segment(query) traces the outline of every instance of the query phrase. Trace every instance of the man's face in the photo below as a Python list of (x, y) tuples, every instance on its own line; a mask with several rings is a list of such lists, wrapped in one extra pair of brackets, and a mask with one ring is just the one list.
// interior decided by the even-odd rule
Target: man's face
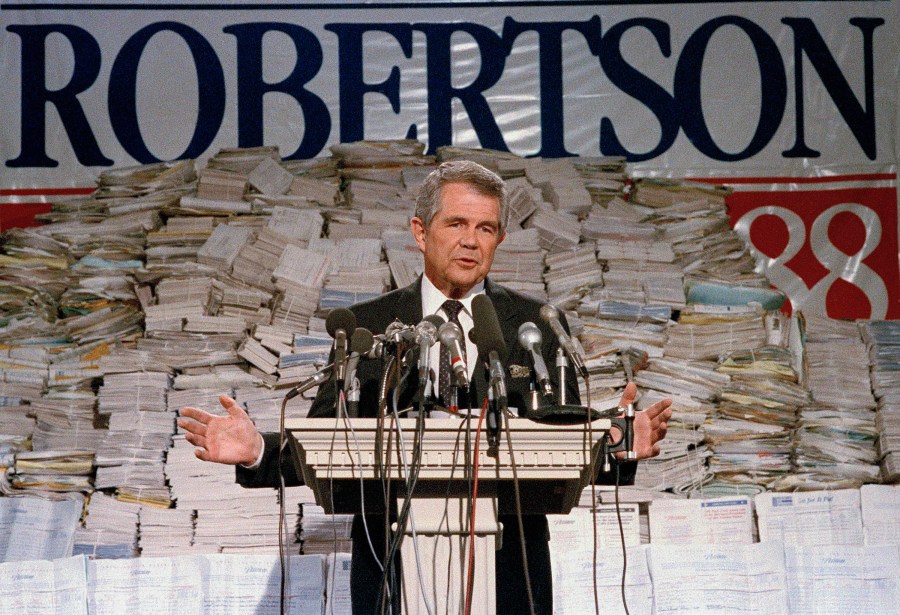
[(427, 228), (421, 219), (414, 217), (411, 222), (411, 228), (419, 248), (423, 252), (425, 260), (425, 274), (434, 285), (450, 298), (459, 298), (484, 279), (491, 267), (496, 249), (505, 236), (500, 234), (500, 210), (499, 201), (493, 197), (482, 195), (464, 183), (453, 182), (443, 185), (440, 194), (441, 207)]

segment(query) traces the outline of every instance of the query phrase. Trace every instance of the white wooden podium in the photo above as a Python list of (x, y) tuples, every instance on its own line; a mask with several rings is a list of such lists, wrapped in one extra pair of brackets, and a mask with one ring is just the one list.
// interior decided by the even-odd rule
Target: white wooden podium
[[(467, 545), (470, 532), (470, 492), (477, 420), (427, 418), (421, 441), (416, 438), (416, 419), (385, 420), (380, 451), (375, 446), (379, 440), (377, 419), (302, 418), (286, 421), (293, 458), (307, 485), (314, 491), (317, 503), (330, 513), (379, 513), (384, 511), (384, 480), (389, 479), (401, 501), (406, 498), (405, 479), (413, 461), (415, 446), (422, 446), (420, 470), (413, 495), (411, 518), (401, 549), (403, 568), (403, 612), (407, 615), (424, 615), (426, 598), (434, 613), (463, 613), (468, 563)], [(510, 419), (509, 426), (523, 514), (568, 513), (577, 503), (583, 488), (591, 480), (591, 456), (597, 456), (600, 439), (611, 428), (609, 419), (594, 420), (590, 437), (586, 425), (545, 425), (525, 419)], [(495, 615), (494, 551), (498, 548), (502, 530), (497, 514), (515, 514), (512, 458), (503, 429), (496, 457), (489, 456), (486, 436), (483, 430), (478, 448), (478, 495), (475, 522), (475, 563), (471, 613)], [(466, 424), (471, 428), (467, 450)]]

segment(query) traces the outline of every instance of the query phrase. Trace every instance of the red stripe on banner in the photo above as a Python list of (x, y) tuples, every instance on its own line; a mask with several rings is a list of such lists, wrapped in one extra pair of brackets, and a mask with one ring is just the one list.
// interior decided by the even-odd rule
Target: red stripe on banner
[(871, 181), (896, 180), (896, 173), (877, 173), (873, 174), (852, 174), (817, 177), (789, 177), (785, 176), (757, 177), (695, 178), (686, 178), (687, 181), (716, 184), (783, 184), (787, 183), (808, 184), (834, 183), (852, 181)]
[(0, 204), (0, 232), (5, 231), (11, 228), (20, 228), (38, 226), (42, 224), (34, 219), (35, 215), (47, 213), (51, 210), (51, 204), (39, 202), (32, 203), (12, 203)]
[(67, 196), (90, 195), (95, 191), (95, 187), (83, 187), (79, 188), (34, 188), (12, 189), (0, 189), (0, 197), (19, 196)]

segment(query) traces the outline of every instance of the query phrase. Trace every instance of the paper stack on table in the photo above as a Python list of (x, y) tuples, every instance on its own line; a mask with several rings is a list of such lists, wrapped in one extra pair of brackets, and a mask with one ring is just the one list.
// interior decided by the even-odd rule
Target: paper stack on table
[(84, 525), (76, 530), (75, 534), (73, 554), (78, 555), (82, 554), (92, 559), (134, 558), (138, 556), (138, 522), (141, 506), (135, 503), (121, 501), (101, 492), (94, 492), (90, 497), (84, 517)]
[(879, 433), (878, 444), (879, 461), (882, 471), (882, 479), (886, 481), (896, 481), (900, 475), (900, 362), (900, 321), (870, 321), (861, 325), (863, 338), (867, 346), (870, 363), (872, 388), (877, 401), (876, 425)]

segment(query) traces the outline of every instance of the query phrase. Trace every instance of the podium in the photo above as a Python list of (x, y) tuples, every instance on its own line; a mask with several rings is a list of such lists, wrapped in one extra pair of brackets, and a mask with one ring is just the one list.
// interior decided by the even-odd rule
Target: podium
[(482, 429), (475, 458), (477, 420), (426, 418), (421, 438), (417, 436), (417, 418), (385, 419), (380, 433), (377, 418), (305, 418), (286, 421), (293, 460), (320, 506), (332, 513), (384, 513), (384, 482), (390, 480), (401, 503), (408, 495), (405, 482), (417, 448), (421, 449), (418, 477), (412, 494), (411, 515), (401, 549), (403, 568), (402, 602), (404, 615), (426, 614), (425, 599), (435, 613), (463, 613), (469, 560), (466, 548), (472, 528), (470, 491), (474, 461), (478, 466), (478, 496), (475, 502), (472, 614), (495, 615), (494, 552), (499, 546), (502, 529), (497, 515), (516, 513), (514, 475), (518, 478), (522, 514), (567, 514), (578, 502), (582, 489), (591, 481), (591, 459), (596, 458), (602, 437), (610, 430), (610, 419), (593, 420), (590, 433), (586, 425), (548, 425), (517, 417), (508, 421), (512, 456), (504, 429), (496, 455), (489, 455), (486, 435)]

